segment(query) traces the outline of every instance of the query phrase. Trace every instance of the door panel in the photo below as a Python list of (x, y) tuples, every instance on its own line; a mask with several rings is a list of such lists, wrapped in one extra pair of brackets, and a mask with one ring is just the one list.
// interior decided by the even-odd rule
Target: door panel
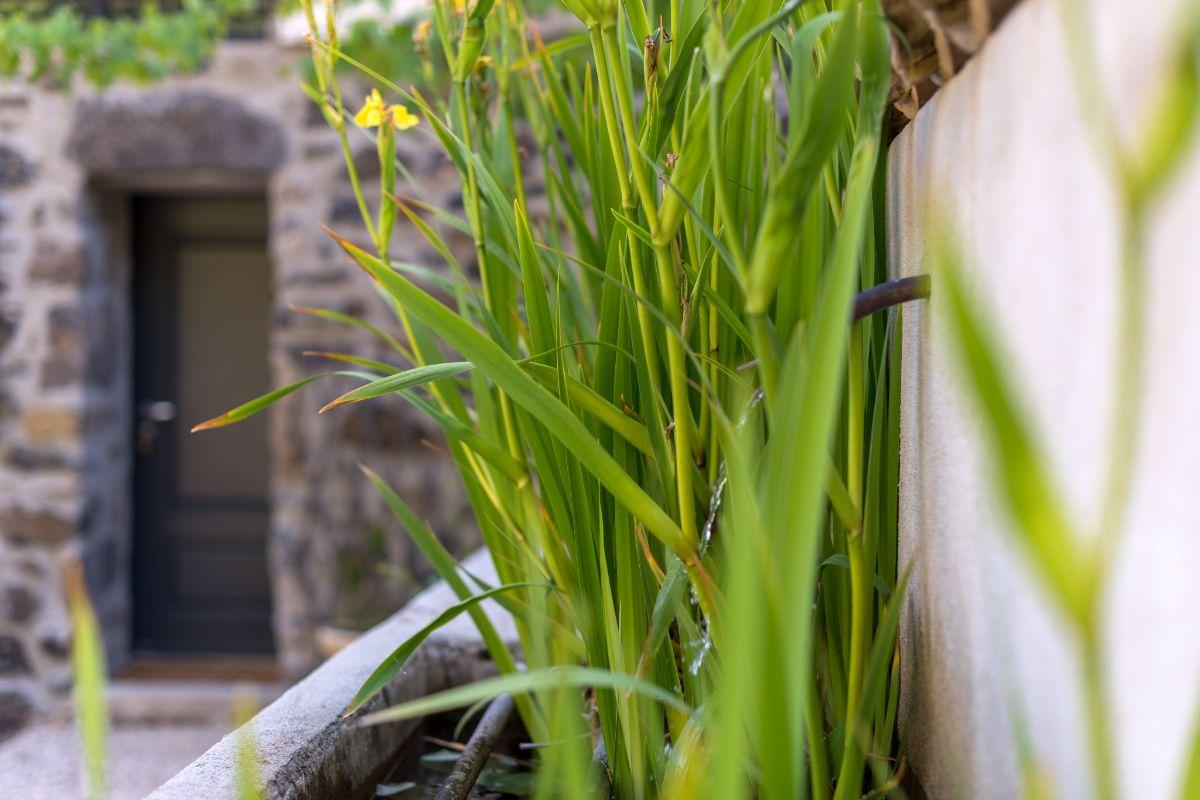
[[(176, 266), (178, 277), (175, 301), (178, 312), (178, 410), (182, 421), (202, 421), (269, 390), (266, 381), (266, 310), (269, 306), (265, 253), (257, 246), (225, 242), (195, 244), (179, 249)], [(266, 417), (260, 414), (240, 424), (205, 436), (189, 435), (187, 425), (177, 426), (180, 471), (178, 489), (182, 501), (194, 503), (221, 500), (261, 501), (267, 490)], [(229, 400), (236, 388), (250, 391)]]
[(268, 391), (267, 336), (270, 308), (270, 269), (266, 245), (266, 207), (261, 198), (180, 199), (149, 197), (135, 200), (135, 374), (136, 421), (135, 638), (140, 649), (212, 652), (261, 652), (271, 650), (270, 597), (266, 559), (266, 536), (269, 522), (266, 414), (228, 428), (192, 435), (191, 426)]

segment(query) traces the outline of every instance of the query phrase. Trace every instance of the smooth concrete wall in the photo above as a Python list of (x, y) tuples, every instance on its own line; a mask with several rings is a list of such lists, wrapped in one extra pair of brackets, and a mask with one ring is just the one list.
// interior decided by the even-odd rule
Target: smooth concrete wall
[[(1003, 356), (1065, 502), (1081, 529), (1095, 529), (1110, 451), (1109, 417), (1113, 400), (1118, 240), (1114, 190), (1088, 135), (1065, 49), (1060, 11), (1052, 0), (1024, 0), (964, 71), (947, 84), (890, 147), (889, 190), (892, 271), (899, 277), (928, 271), (926, 246), (937, 231), (952, 226), (966, 254), (966, 280), (1003, 345)], [(903, 715), (911, 763), (931, 798), (1002, 798), (1022, 795), (1014, 730), (1026, 729), (1036, 761), (1060, 798), (1092, 797), (1074, 640), (1006, 529), (974, 407), (961, 379), (935, 279), (931, 302), (906, 307), (903, 330), (901, 550), (915, 567), (902, 627)], [(1189, 731), (1200, 710), (1200, 618), (1195, 587), (1200, 566), (1200, 157), (1197, 146), (1150, 216), (1144, 403), (1129, 514), (1103, 612), (1110, 694), (1120, 797), (1177, 798)], [(1182, 13), (1193, 0), (1094, 0), (1087, 15), (1099, 55), (1101, 80), (1124, 137), (1139, 129), (1156, 97)]]

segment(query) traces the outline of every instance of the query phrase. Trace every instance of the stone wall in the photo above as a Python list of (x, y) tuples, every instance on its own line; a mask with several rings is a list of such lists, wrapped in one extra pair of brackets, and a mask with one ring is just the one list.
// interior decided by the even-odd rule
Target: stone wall
[(3, 319), (0, 359), (0, 573), (0, 729), (10, 725), (68, 685), (69, 625), (62, 600), (61, 569), (66, 558), (85, 557), (96, 589), (97, 608), (115, 649), (128, 648), (128, 594), (113, 590), (128, 550), (115, 529), (128, 519), (128, 504), (118, 493), (123, 469), (105, 470), (103, 452), (124, 437), (123, 418), (118, 407), (129, 391), (114, 378), (126, 364), (115, 364), (123, 308), (118, 281), (106, 269), (106, 238), (87, 234), (96, 230), (96, 212), (89, 207), (82, 172), (65, 160), (46, 156), (65, 147), (66, 116), (56, 125), (45, 124), (41, 115), (59, 113), (63, 98), (6, 87), (0, 95), (0, 218), (0, 315)]
[[(1059, 5), (1055, 0), (1026, 0), (1014, 10), (971, 63), (941, 90), (891, 146), (889, 165), (889, 235), (893, 269), (901, 276), (929, 271), (928, 244), (949, 223), (964, 249), (964, 278), (999, 339), (1005, 366), (1067, 510), (1082, 536), (1095, 531), (1103, 507), (1114, 391), (1119, 249), (1117, 201), (1107, 166), (1097, 155), (1066, 51)], [(935, 275), (931, 300), (904, 309), (902, 384), (901, 554), (914, 568), (901, 629), (902, 718), (910, 761), (930, 797), (1020, 797), (1025, 792), (1017, 738), (1023, 730), (1034, 767), (1059, 798), (1094, 798), (1078, 669), (1079, 643), (1054, 606), (1009, 531), (972, 399), (963, 386)], [(1113, 797), (1178, 798), (1190, 732), (1200, 710), (1200, 625), (1196, 624), (1195, 577), (1200, 564), (1200, 439), (1195, 429), (1200, 341), (1195, 302), (1200, 292), (1200, 139), (1149, 216), (1146, 269), (1147, 298), (1143, 409), (1129, 510), (1103, 602), (1104, 666), (1118, 781)], [(1092, 0), (1082, 21), (1097, 44), (1099, 81), (1123, 138), (1133, 139), (1157, 99), (1188, 0), (1139, 3)]]
[[(129, 657), (131, 636), (131, 343), (129, 198), (132, 192), (260, 189), (268, 195), (275, 288), (270, 348), (272, 381), (280, 385), (322, 368), (305, 350), (342, 351), (381, 357), (376, 344), (357, 331), (288, 311), (289, 304), (334, 308), (390, 326), (390, 315), (374, 288), (320, 229), (325, 222), (352, 239), (363, 236), (335, 138), (297, 86), (297, 68), (307, 52), (264, 42), (226, 42), (205, 72), (147, 87), (118, 87), (99, 97), (79, 87), (72, 96), (47, 88), (0, 84), (0, 732), (60, 695), (68, 683), (69, 625), (62, 598), (61, 569), (68, 559), (83, 558), (114, 667)], [(272, 412), (272, 514), (270, 548), (278, 656), (285, 675), (298, 676), (317, 662), (313, 628), (323, 622), (366, 626), (393, 610), (431, 575), (356, 468), (361, 461), (382, 472), (457, 552), (465, 552), (476, 535), (451, 463), (420, 443), (438, 438), (434, 427), (397, 401), (356, 405), (317, 418), (315, 411), (343, 387), (317, 384), (293, 395)], [(459, 193), (455, 174), (426, 130), (404, 135), (399, 153), (436, 201), (454, 204)], [(411, 229), (400, 228), (394, 250), (403, 260), (434, 264), (438, 258)], [(368, 165), (373, 159), (373, 142), (355, 140)]]

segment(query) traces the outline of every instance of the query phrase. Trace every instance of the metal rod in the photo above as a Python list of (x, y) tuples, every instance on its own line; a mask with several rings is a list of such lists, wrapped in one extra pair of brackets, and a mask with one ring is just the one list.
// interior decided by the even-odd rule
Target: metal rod
[(931, 277), (925, 274), (883, 283), (859, 293), (854, 297), (853, 321), (857, 321), (878, 311), (906, 302), (930, 297), (931, 288)]
[(478, 725), (466, 744), (445, 783), (436, 796), (437, 800), (465, 800), (470, 794), (514, 708), (512, 695), (502, 694), (490, 703)]
[[(923, 274), (881, 284), (856, 294), (854, 298), (851, 322), (856, 322), (874, 313), (910, 301), (928, 298), (931, 293), (931, 279), (929, 275)], [(757, 368), (759, 360), (753, 359), (735, 367), (736, 371), (741, 372)]]

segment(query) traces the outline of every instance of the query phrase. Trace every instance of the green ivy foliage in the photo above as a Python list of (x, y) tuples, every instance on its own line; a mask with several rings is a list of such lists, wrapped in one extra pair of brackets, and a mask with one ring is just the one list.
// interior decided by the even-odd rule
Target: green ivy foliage
[(168, 0), (164, 3), (145, 2), (135, 13), (116, 13), (111, 16), (94, 15), (79, 6), (97, 4), (52, 3), (17, 4), (0, 1), (0, 76), (52, 83), (68, 89), (78, 77), (102, 88), (122, 79), (143, 83), (158, 80), (170, 74), (193, 71), (202, 66), (220, 40), (229, 32), (231, 25), (259, 7), (255, 0)]

